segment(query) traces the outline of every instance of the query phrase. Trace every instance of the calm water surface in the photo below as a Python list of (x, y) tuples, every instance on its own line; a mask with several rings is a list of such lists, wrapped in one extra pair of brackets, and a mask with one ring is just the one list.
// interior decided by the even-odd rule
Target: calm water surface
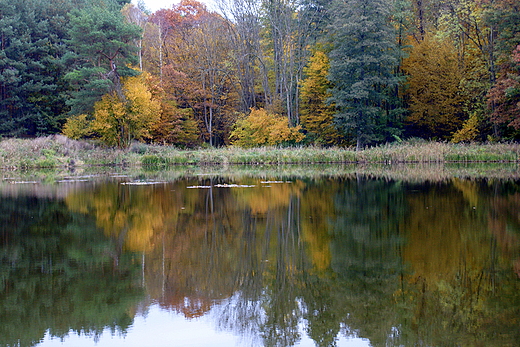
[(111, 176), (65, 178), (46, 183), (11, 179), (0, 183), (0, 346), (464, 346), (516, 346), (520, 338), (520, 181), (491, 179), (398, 180), (351, 174), (331, 177), (235, 177), (203, 176), (165, 180), (148, 177)]

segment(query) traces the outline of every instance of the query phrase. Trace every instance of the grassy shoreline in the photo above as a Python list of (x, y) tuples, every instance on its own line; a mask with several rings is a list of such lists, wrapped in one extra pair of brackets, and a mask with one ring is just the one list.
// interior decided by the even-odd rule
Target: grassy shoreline
[(5, 139), (0, 142), (0, 169), (13, 170), (35, 168), (70, 168), (90, 166), (149, 166), (192, 165), (196, 166), (213, 165), (249, 165), (320, 164), (369, 164), (373, 163), (392, 164), (427, 163), (516, 163), (520, 161), (520, 145), (515, 143), (479, 144), (454, 144), (439, 142), (418, 141), (389, 144), (370, 148), (357, 152), (353, 149), (309, 147), (279, 148), (269, 147), (249, 149), (235, 148), (237, 147), (183, 150), (168, 146), (134, 144), (127, 150), (108, 148), (84, 141), (74, 141), (60, 135), (30, 139)]

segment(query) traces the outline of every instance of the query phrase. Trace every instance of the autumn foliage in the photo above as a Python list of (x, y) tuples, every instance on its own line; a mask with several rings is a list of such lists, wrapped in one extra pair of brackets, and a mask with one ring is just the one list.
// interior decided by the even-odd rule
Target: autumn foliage
[(263, 109), (252, 109), (249, 115), (245, 118), (237, 121), (234, 129), (231, 134), (232, 144), (241, 147), (252, 147), (266, 145), (272, 146), (284, 143), (297, 143), (302, 141), (304, 137), (300, 131), (301, 127), (289, 127), (288, 119), (280, 115), (276, 114), (270, 113)]
[[(72, 36), (68, 69), (63, 68), (68, 96), (60, 124), (50, 120), (51, 111), (40, 112), (36, 117), (43, 130), (61, 126), (64, 134), (72, 138), (96, 138), (111, 146), (126, 147), (133, 141), (192, 147), (205, 144), (218, 147), (232, 144), (246, 147), (288, 143), (300, 143), (324, 146), (364, 146), (413, 137), (461, 142), (509, 139), (520, 139), (520, 19), (517, 2), (508, 0), (486, 1), (471, 0), (438, 2), (432, 1), (326, 1), (310, 0), (300, 4), (278, 0), (254, 2), (234, 0), (219, 1), (217, 13), (196, 0), (184, 0), (150, 14), (140, 5), (129, 4), (106, 8), (91, 4), (96, 11), (83, 9), (73, 15), (67, 32)], [(10, 83), (19, 79), (10, 67), (19, 55), (5, 47), (6, 58), (0, 65), (0, 89), (5, 97), (0, 103), (0, 114), (5, 114), (0, 132), (24, 120), (14, 120), (14, 88)], [(51, 104), (44, 92), (29, 92), (27, 98), (33, 109), (41, 102)], [(102, 49), (95, 50), (81, 38), (86, 35)], [(86, 23), (103, 34), (94, 39)], [(50, 121), (44, 127), (42, 117)]]
[(496, 84), (491, 88), (488, 94), (488, 106), (492, 111), (491, 120), (497, 124), (504, 124), (518, 132), (520, 129), (520, 45), (518, 45), (512, 53), (510, 63), (504, 66), (504, 72), (498, 80)]
[(463, 102), (460, 86), (463, 75), (460, 69), (456, 49), (448, 40), (431, 36), (427, 36), (424, 40), (416, 43), (410, 55), (403, 63), (403, 69), (409, 76), (406, 94), (409, 104), (410, 115), (407, 120), (411, 125), (421, 130), (422, 136), (441, 138), (449, 138), (453, 132), (461, 126), (463, 121), (463, 115), (461, 106)]
[(327, 54), (321, 50), (317, 50), (311, 57), (308, 65), (304, 70), (307, 77), (302, 81), (301, 88), (301, 100), (300, 121), (303, 130), (307, 132), (307, 138), (317, 144), (328, 145), (341, 143), (341, 135), (335, 126), (334, 122), (335, 106), (328, 102), (332, 95), (330, 91), (332, 84), (327, 78), (329, 72), (330, 64)]
[(105, 95), (101, 100), (95, 104), (94, 119), (92, 124), (92, 128), (100, 137), (102, 141), (109, 145), (123, 148), (128, 147), (133, 140), (145, 140), (150, 138), (152, 126), (157, 122), (160, 112), (160, 104), (158, 100), (154, 99), (144, 79), (144, 75), (136, 77), (130, 77), (124, 81), (124, 100), (114, 93)]

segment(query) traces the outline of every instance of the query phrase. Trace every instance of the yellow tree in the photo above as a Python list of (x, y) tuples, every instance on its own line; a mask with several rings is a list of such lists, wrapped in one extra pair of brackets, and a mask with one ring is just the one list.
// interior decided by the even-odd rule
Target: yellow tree
[(427, 35), (424, 39), (413, 46), (410, 56), (403, 61), (403, 71), (409, 76), (406, 95), (411, 113), (407, 120), (413, 132), (418, 136), (449, 139), (454, 131), (460, 128), (466, 117), (463, 110), (464, 100), (461, 85), (463, 74), (460, 68), (456, 48), (448, 40), (430, 35)]
[(474, 111), (470, 116), (464, 123), (461, 129), (455, 132), (451, 140), (453, 143), (466, 142), (470, 142), (474, 141), (477, 137), (479, 133), (478, 125), (479, 121), (476, 113)]
[(238, 121), (235, 125), (234, 129), (231, 133), (232, 144), (242, 147), (252, 147), (266, 145), (277, 145), (286, 142), (300, 142), (304, 139), (304, 135), (300, 132), (301, 126), (289, 127), (289, 123), (287, 118), (278, 114), (270, 113), (263, 109), (252, 109), (250, 114), (245, 118)]
[(93, 135), (93, 131), (91, 126), (91, 122), (87, 114), (81, 114), (79, 115), (73, 116), (67, 119), (67, 121), (62, 129), (62, 133), (69, 138), (76, 140), (83, 138), (87, 138)]
[(337, 144), (341, 142), (341, 136), (334, 125), (334, 117), (335, 109), (334, 105), (328, 104), (327, 100), (332, 96), (329, 91), (333, 86), (327, 78), (330, 66), (327, 54), (321, 50), (316, 50), (310, 59), (309, 64), (303, 69), (306, 77), (302, 82), (300, 88), (301, 94), (300, 123), (306, 134), (308, 140), (318, 144), (329, 145)]
[(128, 147), (133, 140), (145, 140), (151, 138), (151, 131), (159, 119), (160, 113), (160, 101), (154, 98), (150, 89), (146, 82), (146, 74), (141, 74), (140, 76), (130, 77), (124, 80), (123, 84), (124, 96), (123, 100), (114, 93), (107, 94), (100, 101), (95, 104), (94, 120), (91, 128), (99, 135), (103, 142), (109, 145), (124, 148)]
[[(485, 19), (490, 4), (484, 1), (464, 0), (449, 1), (442, 9), (437, 19), (437, 30), (450, 40), (457, 49), (459, 68), (463, 74), (460, 86), (464, 98), (465, 123), (454, 135), (452, 141), (470, 141), (482, 136), (488, 130), (488, 115), (485, 104), (485, 96), (490, 86), (496, 80), (496, 56), (493, 52), (496, 38), (495, 30)], [(482, 135), (478, 134), (482, 131)]]

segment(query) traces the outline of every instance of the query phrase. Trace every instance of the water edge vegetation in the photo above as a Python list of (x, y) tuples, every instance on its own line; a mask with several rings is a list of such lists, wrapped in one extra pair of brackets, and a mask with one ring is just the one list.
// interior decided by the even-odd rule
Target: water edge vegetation
[(96, 166), (116, 166), (139, 167), (145, 166), (164, 167), (175, 165), (205, 166), (210, 165), (267, 165), (304, 164), (387, 164), (436, 163), (440, 164), (453, 163), (517, 163), (520, 159), (520, 145), (516, 143), (458, 144), (414, 140), (371, 147), (358, 151), (354, 148), (326, 147), (309, 146), (305, 147), (265, 147), (244, 149), (236, 147), (214, 148), (180, 149), (173, 146), (164, 146), (135, 143), (127, 149), (119, 149), (103, 146), (93, 142), (72, 140), (60, 135), (29, 139), (5, 139), (0, 142), (0, 167), (5, 170), (11, 170), (35, 168), (70, 168)]

